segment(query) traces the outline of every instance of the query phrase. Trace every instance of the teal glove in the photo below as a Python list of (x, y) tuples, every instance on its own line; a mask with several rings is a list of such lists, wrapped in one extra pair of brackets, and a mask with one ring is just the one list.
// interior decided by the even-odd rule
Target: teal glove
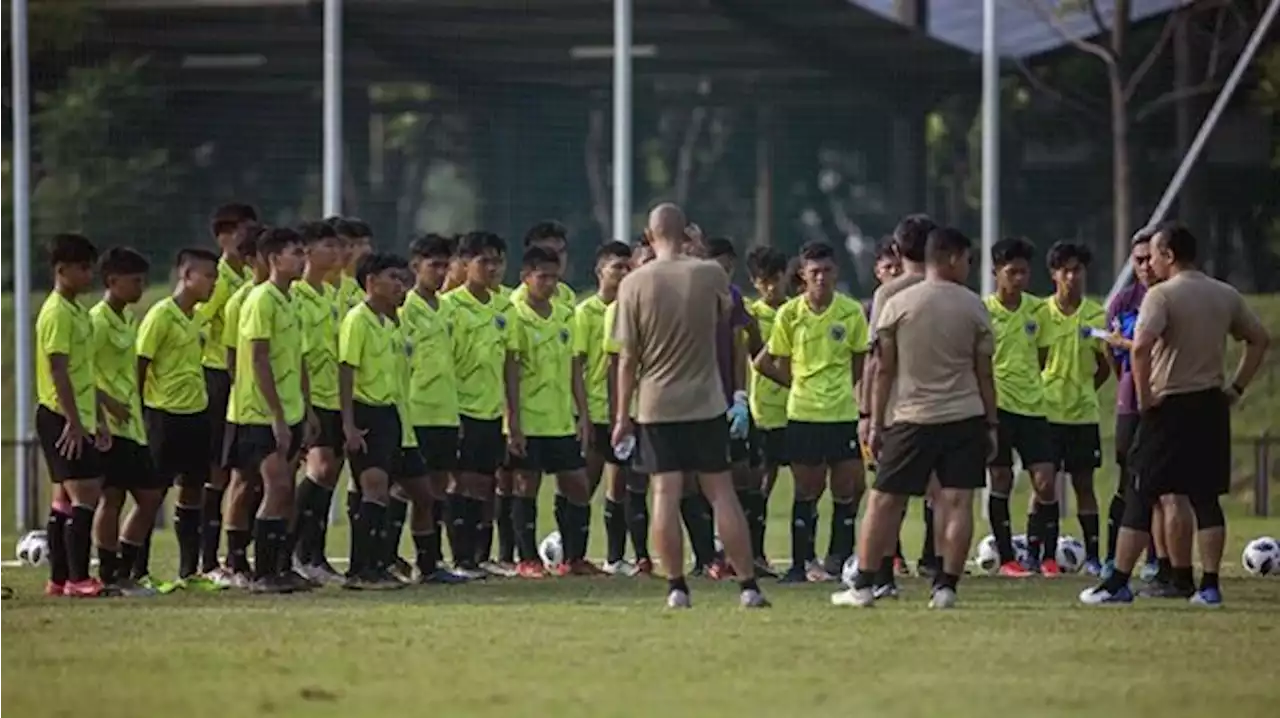
[(734, 392), (733, 402), (726, 415), (730, 425), (729, 431), (731, 439), (740, 440), (747, 437), (750, 423), (746, 392), (740, 390)]

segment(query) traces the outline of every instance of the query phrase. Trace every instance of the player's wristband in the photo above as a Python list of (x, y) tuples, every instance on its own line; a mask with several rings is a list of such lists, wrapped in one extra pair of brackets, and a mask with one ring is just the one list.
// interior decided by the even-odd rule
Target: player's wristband
[(859, 420), (867, 420), (871, 418), (870, 412), (860, 411), (858, 415)]

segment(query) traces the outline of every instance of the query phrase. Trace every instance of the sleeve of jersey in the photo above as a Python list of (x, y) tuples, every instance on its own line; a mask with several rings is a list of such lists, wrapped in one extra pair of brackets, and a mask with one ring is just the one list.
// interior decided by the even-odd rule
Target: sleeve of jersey
[(50, 314), (49, 320), (40, 324), (38, 339), (40, 347), (46, 355), (60, 354), (69, 355), (72, 344), (72, 327), (66, 312), (58, 311)]
[(241, 303), (239, 321), (240, 329), (244, 336), (251, 341), (262, 340), (270, 340), (272, 333), (275, 304), (266, 294), (257, 294), (249, 301)]
[(792, 353), (792, 337), (794, 330), (792, 305), (787, 304), (777, 313), (772, 331), (769, 338), (766, 349), (770, 355), (780, 357), (790, 357)]
[(354, 309), (343, 320), (339, 335), (339, 363), (354, 367), (361, 367), (365, 338), (363, 328)]
[(196, 306), (194, 313), (204, 322), (210, 321), (225, 305), (229, 299), (231, 293), (227, 282), (219, 278), (215, 282), (214, 289), (208, 301)]
[(850, 348), (854, 354), (866, 353), (869, 349), (870, 339), (869, 326), (859, 306), (855, 305), (855, 311), (850, 312), (848, 339)]
[(228, 302), (224, 316), (224, 321), (222, 329), (222, 335), (220, 338), (222, 345), (227, 348), (235, 348), (237, 345), (239, 326), (240, 309), (234, 302)]
[(1056, 324), (1051, 312), (1049, 302), (1045, 300), (1036, 310), (1035, 314), (1037, 347), (1043, 349), (1050, 348), (1057, 339)]
[(589, 354), (589, 343), (588, 339), (590, 332), (589, 326), (591, 322), (588, 311), (584, 308), (583, 304), (575, 309), (572, 319), (571, 326), (573, 354), (577, 356)]
[[(1085, 326), (1092, 330), (1106, 330), (1107, 326), (1107, 318), (1106, 313), (1101, 305), (1093, 302), (1086, 302), (1085, 307), (1087, 314), (1083, 317)], [(1105, 353), (1109, 346), (1101, 339), (1090, 336), (1090, 343), (1098, 353)]]
[[(91, 326), (92, 330), (90, 351), (95, 360), (95, 369), (100, 368), (97, 358), (102, 350), (110, 347), (110, 328), (107, 322), (100, 313), (94, 312), (91, 316)], [(101, 389), (107, 389), (105, 378), (100, 371), (95, 371), (95, 384)]]
[(504, 333), (504, 340), (508, 351), (519, 353), (522, 348), (522, 338), (523, 332), (520, 328), (523, 322), (513, 303), (507, 307), (504, 311), (506, 322)]
[(616, 319), (616, 310), (617, 302), (615, 301), (606, 309), (600, 329), (602, 343), (606, 353), (615, 355), (620, 352), (620, 348), (613, 335), (613, 329)]
[(161, 341), (161, 332), (158, 319), (159, 311), (154, 309), (146, 314), (139, 328), (137, 336), (136, 352), (139, 357), (149, 359), (154, 359)]

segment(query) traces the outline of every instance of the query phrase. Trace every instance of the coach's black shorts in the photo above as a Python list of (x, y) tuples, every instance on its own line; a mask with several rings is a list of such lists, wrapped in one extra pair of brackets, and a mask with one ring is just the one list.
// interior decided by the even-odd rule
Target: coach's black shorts
[(716, 473), (728, 471), (730, 466), (728, 421), (723, 417), (718, 415), (709, 419), (692, 421), (643, 424), (637, 426), (636, 447), (633, 457), (633, 466), (636, 471), (645, 474), (677, 472)]
[(1117, 414), (1115, 426), (1115, 462), (1121, 469), (1122, 473), (1127, 471), (1128, 457), (1139, 422), (1139, 414)]
[(175, 414), (161, 410), (144, 408), (144, 421), (153, 467), (167, 486), (176, 480), (178, 486), (201, 487), (208, 481), (211, 463), (209, 453), (203, 449), (210, 445), (211, 429), (209, 414), (205, 411), (189, 414)]
[(980, 489), (986, 484), (986, 459), (988, 448), (986, 425), (981, 416), (940, 424), (897, 423), (884, 431), (874, 489), (890, 494), (919, 496), (924, 495), (931, 475), (936, 473), (940, 486), (951, 489)]
[(226, 434), (225, 425), (232, 382), (228, 370), (205, 368), (203, 370), (208, 397), (208, 412), (210, 429), (208, 461), (219, 465), (223, 462)]
[(332, 450), (338, 458), (343, 458), (345, 451), (345, 438), (342, 428), (342, 419), (340, 411), (320, 408), (313, 408), (318, 424), (318, 431), (317, 435), (306, 448), (323, 448)]
[(1025, 470), (1036, 464), (1053, 463), (1053, 444), (1048, 421), (1043, 417), (1034, 417), (998, 410), (998, 442), (995, 459), (989, 464), (994, 467), (1009, 468), (1013, 467), (1013, 452), (1016, 451)]
[(460, 433), (458, 455), (458, 471), (493, 477), (507, 459), (506, 442), (501, 419), (479, 419), (463, 415), (460, 419)]
[(1231, 445), (1229, 402), (1224, 392), (1215, 388), (1203, 391), (1165, 396), (1159, 405), (1143, 413), (1129, 455), (1130, 469), (1136, 475), (1138, 491), (1151, 500), (1163, 495), (1180, 495), (1192, 497), (1216, 497), (1227, 493), (1230, 487)]
[(555, 474), (583, 469), (585, 465), (585, 459), (582, 452), (581, 444), (576, 436), (565, 436), (561, 437), (526, 437), (525, 457), (510, 455), (509, 466), (512, 470), (536, 472), (543, 474)]
[(392, 480), (399, 482), (423, 478), (428, 474), (426, 463), (419, 447), (402, 447), (396, 464), (391, 475)]
[(364, 451), (350, 453), (349, 458), (352, 476), (358, 479), (364, 472), (375, 469), (383, 471), (390, 477), (396, 476), (401, 457), (402, 429), (398, 410), (394, 405), (382, 406), (369, 405), (359, 402), (353, 402), (353, 417), (356, 427), (363, 431)]
[(834, 422), (828, 423), (789, 421), (786, 430), (786, 454), (792, 466), (828, 466), (860, 458), (856, 422)]
[(1101, 446), (1099, 426), (1095, 424), (1062, 424), (1050, 423), (1050, 433), (1053, 452), (1052, 459), (1056, 470), (1071, 473), (1089, 471), (1099, 468), (1101, 464)]
[[(227, 430), (228, 440), (222, 466), (229, 469), (237, 469), (252, 475), (257, 474), (263, 461), (269, 456), (277, 451), (277, 441), (270, 425), (242, 425), (229, 423)], [(300, 422), (290, 427), (290, 439), (285, 461), (292, 462), (298, 458), (303, 447), (304, 422)]]
[(419, 452), (423, 459), (426, 472), (452, 472), (458, 467), (459, 433), (458, 427), (442, 426), (415, 426), (414, 430)]
[(614, 452), (612, 444), (612, 427), (607, 424), (592, 424), (592, 449), (600, 455), (606, 463), (617, 465), (623, 465), (628, 463), (618, 459)]
[(167, 488), (169, 482), (161, 479), (153, 467), (152, 458), (148, 448), (131, 439), (119, 437), (113, 437), (111, 448), (101, 454), (104, 483), (104, 487), (128, 491), (135, 490), (157, 490)]
[(94, 445), (94, 436), (85, 436), (79, 457), (70, 460), (62, 456), (56, 445), (67, 423), (63, 416), (41, 405), (36, 408), (36, 429), (38, 438), (47, 463), (51, 480), (55, 483), (70, 481), (103, 478), (102, 458)]

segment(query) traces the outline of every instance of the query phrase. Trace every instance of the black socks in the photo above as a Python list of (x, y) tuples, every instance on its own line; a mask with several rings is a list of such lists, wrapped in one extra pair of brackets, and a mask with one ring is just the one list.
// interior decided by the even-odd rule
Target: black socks
[(200, 530), (200, 572), (205, 573), (211, 572), (219, 567), (218, 556), (222, 530), (222, 502), (225, 490), (205, 485), (203, 491)]
[(1016, 555), (1012, 545), (1012, 531), (1008, 497), (991, 493), (988, 497), (988, 511), (990, 525), (1002, 565), (1015, 560)]
[(175, 510), (174, 530), (179, 544), (179, 578), (187, 578), (197, 573), (200, 551), (200, 528), (202, 509), (198, 507), (190, 507), (178, 506)]

